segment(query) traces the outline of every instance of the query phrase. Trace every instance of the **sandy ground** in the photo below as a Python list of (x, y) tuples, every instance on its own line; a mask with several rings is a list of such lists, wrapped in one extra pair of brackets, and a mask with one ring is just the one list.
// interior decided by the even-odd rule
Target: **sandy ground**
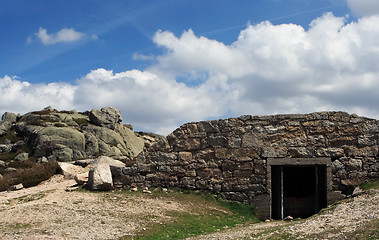
[[(185, 204), (158, 198), (148, 198), (144, 195), (138, 194), (116, 194), (109, 192), (92, 193), (83, 191), (66, 191), (67, 188), (74, 185), (76, 181), (64, 179), (62, 175), (56, 175), (49, 180), (35, 187), (12, 192), (0, 192), (0, 239), (115, 239), (141, 231), (151, 222), (161, 223), (168, 220), (168, 211), (190, 211), (191, 206)], [(211, 234), (190, 238), (191, 240), (198, 239), (265, 239), (279, 231), (307, 239), (310, 233), (327, 233), (327, 239), (341, 239), (345, 232), (353, 231), (369, 221), (379, 218), (379, 190), (371, 190), (370, 192), (346, 201), (334, 208), (305, 220), (291, 222), (275, 221), (243, 225)]]
[(163, 221), (167, 218), (166, 211), (184, 211), (186, 206), (179, 206), (179, 204), (162, 199), (150, 199), (143, 196), (119, 194), (115, 194), (103, 192), (95, 193), (76, 191), (65, 191), (67, 187), (73, 186), (76, 183), (72, 180), (65, 180), (61, 175), (57, 175), (49, 180), (35, 187), (7, 193), (0, 193), (0, 239), (116, 239), (120, 237), (140, 231), (148, 224), (148, 221)]

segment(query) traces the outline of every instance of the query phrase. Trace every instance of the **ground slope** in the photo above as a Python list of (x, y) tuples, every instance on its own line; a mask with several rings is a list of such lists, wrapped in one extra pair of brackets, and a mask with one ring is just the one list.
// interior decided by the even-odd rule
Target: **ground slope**
[[(158, 197), (151, 197), (147, 194), (122, 194), (113, 192), (66, 191), (66, 188), (76, 183), (71, 180), (66, 180), (59, 174), (38, 186), (13, 192), (6, 192), (0, 193), (0, 239), (118, 239), (124, 236), (131, 236), (142, 231), (152, 223), (162, 223), (170, 220), (170, 212), (175, 211), (191, 213), (195, 207), (191, 202), (185, 203)], [(358, 236), (363, 231), (364, 236), (372, 235), (372, 239), (378, 238), (379, 200), (379, 189), (373, 189), (358, 196), (344, 201), (325, 210), (319, 214), (307, 219), (287, 222), (277, 221), (240, 225), (236, 227), (219, 231), (215, 233), (191, 238), (189, 239), (281, 239), (285, 238), (298, 239), (343, 239)]]

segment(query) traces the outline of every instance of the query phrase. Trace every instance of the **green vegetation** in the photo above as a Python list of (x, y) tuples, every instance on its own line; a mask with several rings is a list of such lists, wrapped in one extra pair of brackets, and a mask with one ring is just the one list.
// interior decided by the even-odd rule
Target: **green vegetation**
[(379, 180), (376, 181), (367, 183), (362, 183), (360, 186), (361, 189), (365, 190), (374, 189), (378, 189), (379, 187)]
[(16, 134), (14, 131), (10, 130), (9, 129), (6, 133), (1, 136), (0, 137), (0, 144), (4, 144), (6, 140), (8, 140), (12, 143), (16, 143), (17, 141), (21, 140)]
[(360, 227), (354, 231), (350, 233), (347, 233), (347, 236), (346, 234), (345, 239), (358, 240), (374, 240), (379, 239), (379, 219), (375, 219)]
[(163, 239), (182, 239), (188, 237), (223, 230), (221, 229), (232, 227), (238, 224), (260, 222), (254, 215), (251, 205), (235, 202), (225, 200), (217, 196), (211, 194), (187, 192), (174, 191), (167, 194), (158, 191), (152, 193), (151, 197), (167, 199), (169, 204), (173, 201), (185, 204), (191, 203), (191, 212), (181, 211), (174, 211), (168, 213), (171, 218), (167, 222), (158, 224), (156, 223), (150, 223), (145, 230), (141, 231), (135, 236), (126, 236), (122, 239), (131, 239), (148, 240), (152, 239), (156, 240)]
[(40, 164), (29, 160), (24, 162), (20, 163), (13, 162), (12, 164), (21, 164), (17, 170), (17, 171), (6, 173), (4, 174), (2, 179), (0, 179), (0, 191), (4, 191), (9, 189), (12, 186), (22, 183), (24, 187), (29, 187), (34, 186), (38, 184), (43, 181), (47, 180), (57, 172), (59, 168), (58, 164), (54, 161), (50, 161), (46, 163), (42, 163)]
[(33, 226), (30, 224), (25, 224), (18, 223), (10, 225), (7, 227), (12, 230), (18, 230), (30, 228)]
[(7, 204), (9, 205), (14, 204), (19, 204), (34, 201), (44, 198), (47, 194), (52, 193), (56, 190), (48, 190), (46, 191), (39, 192), (34, 194), (26, 195), (16, 198), (9, 200)]

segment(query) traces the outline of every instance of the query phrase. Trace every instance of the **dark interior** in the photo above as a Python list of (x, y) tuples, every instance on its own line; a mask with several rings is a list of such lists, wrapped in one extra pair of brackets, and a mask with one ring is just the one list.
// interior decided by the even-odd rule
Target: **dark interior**
[(295, 218), (306, 218), (318, 212), (323, 208), (326, 207), (326, 165), (309, 165), (304, 166), (300, 165), (285, 165), (283, 166), (272, 166), (271, 174), (272, 186), (272, 219), (282, 219), (288, 216), (291, 216)]

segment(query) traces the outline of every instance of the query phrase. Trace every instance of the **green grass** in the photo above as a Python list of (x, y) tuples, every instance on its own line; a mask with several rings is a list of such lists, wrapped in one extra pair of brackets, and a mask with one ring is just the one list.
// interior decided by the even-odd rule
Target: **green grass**
[[(168, 214), (171, 218), (170, 220), (164, 223), (150, 223), (145, 230), (138, 232), (137, 236), (126, 236), (122, 239), (154, 240), (167, 239), (182, 239), (188, 237), (223, 230), (221, 229), (232, 227), (238, 224), (251, 223), (259, 222), (253, 212), (252, 206), (245, 204), (225, 200), (211, 194), (187, 192), (173, 191), (173, 192), (166, 194), (159, 192), (154, 192), (150, 197), (166, 198), (169, 200), (185, 204), (190, 202), (193, 206), (192, 212), (178, 211), (169, 212)], [(136, 194), (141, 194), (137, 192)]]
[(377, 180), (372, 182), (366, 183), (362, 183), (360, 186), (361, 189), (365, 190), (374, 189), (378, 189), (379, 187), (379, 180)]
[(37, 193), (28, 195), (26, 195), (16, 198), (12, 199), (6, 204), (10, 205), (15, 204), (19, 204), (34, 201), (38, 200), (43, 198), (50, 193), (52, 193), (56, 191), (54, 190), (48, 190)]
[(27, 224), (15, 223), (16, 224), (9, 225), (8, 228), (12, 230), (20, 230), (30, 228), (33, 226), (31, 224)]
[(375, 240), (379, 239), (379, 219), (375, 219), (357, 229), (353, 232), (349, 233), (346, 235), (346, 239), (357, 240)]

